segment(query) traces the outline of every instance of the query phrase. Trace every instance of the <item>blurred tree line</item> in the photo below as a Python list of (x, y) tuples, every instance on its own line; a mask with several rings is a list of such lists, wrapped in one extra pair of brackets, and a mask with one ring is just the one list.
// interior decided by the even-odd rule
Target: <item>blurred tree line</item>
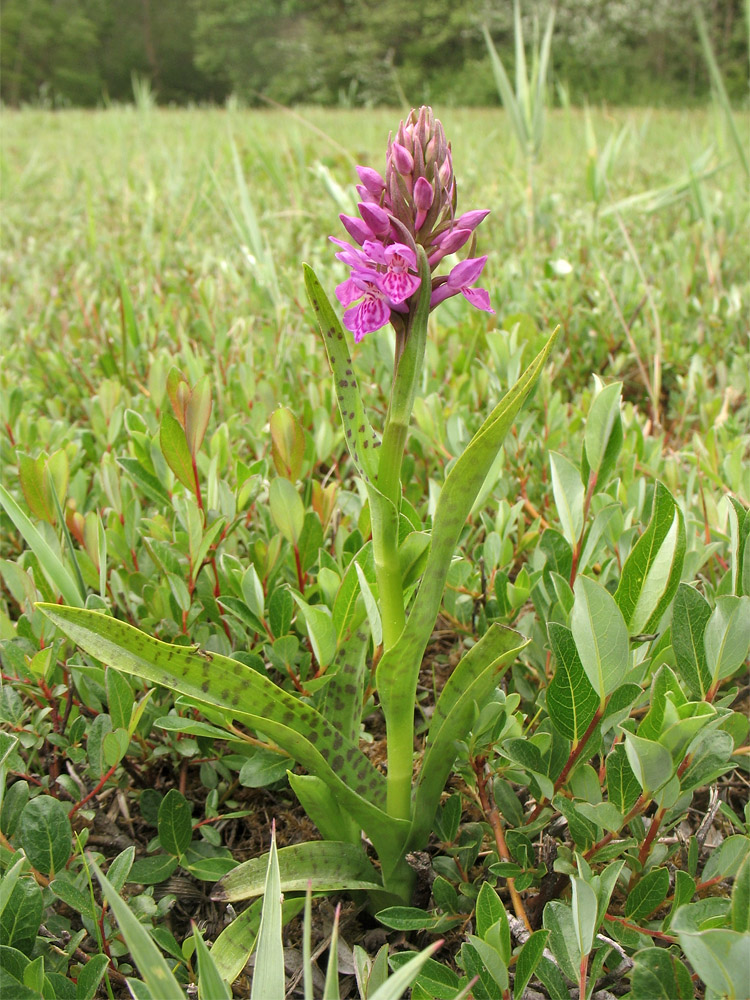
[[(30, 103), (91, 106), (133, 100), (133, 78), (147, 81), (158, 103), (222, 102), (231, 94), (251, 104), (267, 98), (287, 104), (368, 105), (430, 102), (459, 105), (494, 104), (498, 99), (479, 26), (487, 23), (503, 59), (513, 64), (512, 0), (2, 0), (0, 32), (0, 98), (11, 106)], [(748, 29), (743, 0), (557, 0), (553, 56), (553, 76), (573, 103), (604, 100), (624, 104), (687, 104), (704, 100), (711, 91), (695, 27), (694, 4), (702, 7), (730, 97), (743, 103), (748, 97)], [(532, 37), (535, 22), (543, 23), (552, 0), (521, 0), (526, 38)]]

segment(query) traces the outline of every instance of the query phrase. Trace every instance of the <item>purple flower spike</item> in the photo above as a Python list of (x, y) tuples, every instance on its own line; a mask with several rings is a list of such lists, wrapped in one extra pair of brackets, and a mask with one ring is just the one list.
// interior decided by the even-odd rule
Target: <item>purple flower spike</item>
[(373, 239), (376, 234), (360, 219), (342, 214), (338, 217), (349, 234), (358, 244), (362, 245), (365, 241)]
[(460, 293), (474, 306), (483, 311), (495, 313), (490, 304), (489, 294), (485, 289), (468, 287), (478, 280), (488, 257), (484, 256), (479, 258), (471, 258), (461, 262), (452, 269), (447, 279), (432, 292), (430, 304), (431, 308), (448, 298)]
[(363, 202), (357, 206), (365, 223), (375, 236), (383, 236), (390, 232), (390, 221), (388, 213), (378, 205), (374, 203)]
[(368, 193), (372, 195), (378, 199), (385, 188), (385, 182), (379, 172), (371, 168), (363, 166), (357, 166), (356, 169), (362, 184)]
[(482, 272), (487, 257), (470, 258), (455, 265), (448, 275), (436, 274), (440, 262), (472, 241), (473, 233), (489, 213), (485, 209), (456, 214), (457, 187), (454, 176), (451, 149), (442, 125), (429, 107), (412, 110), (388, 142), (384, 175), (369, 167), (358, 166), (359, 217), (339, 216), (352, 242), (331, 238), (337, 246), (336, 258), (350, 269), (349, 277), (336, 288), (336, 295), (346, 308), (344, 320), (357, 341), (390, 321), (396, 332), (398, 353), (409, 336), (418, 307), (419, 291), (423, 281), (419, 261), (424, 250), (429, 268), (430, 309), (460, 292), (474, 307), (493, 313), (486, 289), (474, 287)]
[(391, 157), (397, 171), (403, 176), (411, 175), (414, 168), (414, 160), (410, 152), (404, 146), (397, 142), (393, 142), (391, 146)]

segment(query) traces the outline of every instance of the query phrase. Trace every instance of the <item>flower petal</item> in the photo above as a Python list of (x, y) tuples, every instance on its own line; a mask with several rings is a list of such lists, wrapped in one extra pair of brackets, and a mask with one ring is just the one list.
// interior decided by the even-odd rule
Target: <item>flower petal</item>
[(448, 278), (448, 283), (454, 288), (459, 290), (474, 283), (478, 279), (481, 274), (487, 259), (486, 255), (479, 258), (469, 258), (456, 265), (451, 271)]
[(491, 306), (488, 292), (482, 288), (473, 288), (465, 287), (460, 290), (464, 296), (470, 303), (470, 304), (483, 311), (494, 313), (495, 311)]

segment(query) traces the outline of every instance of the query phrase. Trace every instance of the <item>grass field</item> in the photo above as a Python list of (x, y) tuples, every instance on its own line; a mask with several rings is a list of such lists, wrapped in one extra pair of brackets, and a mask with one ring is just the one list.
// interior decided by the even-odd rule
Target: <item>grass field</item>
[[(311, 702), (322, 673), (324, 640), (356, 553), (368, 545), (371, 517), (339, 423), (329, 367), (305, 293), (301, 263), (311, 264), (330, 297), (345, 276), (327, 236), (343, 236), (337, 215), (356, 213), (355, 163), (384, 169), (386, 139), (401, 115), (393, 111), (159, 110), (143, 105), (100, 112), (4, 112), (2, 153), (2, 293), (0, 591), (3, 744), (0, 864), (7, 873), (22, 847), (32, 866), (14, 874), (14, 910), (28, 914), (26, 930), (3, 926), (21, 956), (9, 971), (21, 982), (29, 959), (41, 956), (58, 997), (86, 966), (99, 976), (88, 996), (121, 995), (141, 945), (89, 893), (83, 843), (110, 875), (167, 957), (180, 984), (196, 980), (189, 914), (200, 913), (212, 941), (221, 929), (223, 909), (204, 893), (181, 907), (175, 871), (205, 887), (268, 847), (272, 816), (281, 846), (316, 835), (285, 778), (290, 754), (261, 732), (219, 743), (201, 725), (224, 726), (228, 717), (160, 687), (155, 695), (76, 649), (34, 606), (38, 600), (103, 610), (165, 641), (234, 657)], [(388, 932), (427, 927), (406, 944), (423, 948), (432, 932), (447, 936), (442, 993), (425, 977), (413, 997), (456, 996), (477, 970), (476, 998), (510, 989), (487, 971), (488, 918), (471, 915), (489, 878), (509, 909), (519, 883), (534, 927), (546, 929), (558, 972), (578, 983), (581, 959), (591, 954), (591, 984), (627, 960), (614, 982), (636, 999), (654, 965), (653, 938), (676, 945), (666, 988), (682, 989), (684, 961), (716, 997), (733, 995), (709, 960), (691, 949), (695, 931), (719, 926), (748, 944), (741, 911), (750, 880), (746, 726), (750, 571), (750, 298), (748, 181), (718, 111), (550, 111), (541, 159), (529, 172), (501, 110), (445, 112), (462, 210), (491, 209), (477, 237), (495, 316), (473, 310), (459, 295), (433, 314), (402, 481), (412, 523), (430, 528), (444, 478), (486, 416), (559, 324), (560, 336), (531, 401), (519, 416), (462, 531), (419, 687), (418, 740), (457, 656), (495, 621), (533, 639), (496, 694), (506, 725), (463, 742), (428, 848), (438, 889), (422, 903), (433, 923), (392, 916)], [(628, 681), (605, 695), (620, 698), (619, 713), (584, 757), (546, 698), (562, 648), (549, 640), (548, 623), (570, 624), (576, 571), (611, 600), (645, 531), (655, 549), (642, 572), (662, 594), (625, 642)], [(578, 938), (577, 967), (560, 899), (542, 916), (540, 884), (556, 896), (594, 876), (575, 859), (600, 850), (595, 862), (625, 862), (604, 928), (621, 950)], [(620, 802), (618, 824), (568, 812), (566, 803), (615, 802), (609, 759), (622, 759), (624, 730), (674, 755), (675, 797), (643, 784)], [(388, 408), (394, 337), (382, 329), (352, 351), (367, 411), (378, 429)], [(693, 730), (675, 743), (662, 734), (665, 698), (684, 721), (708, 718), (728, 747), (709, 761)], [(175, 367), (202, 402), (205, 431), (190, 454), (179, 429)], [(602, 445), (602, 476), (587, 480), (600, 384), (622, 383)], [(726, 639), (713, 667), (711, 640), (692, 669), (672, 619)], [(370, 686), (360, 741), (379, 768), (384, 726)], [(551, 822), (559, 857), (556, 889), (533, 856), (536, 843)], [(362, 943), (372, 918), (349, 903), (343, 934), (350, 945)], [(303, 532), (273, 505), (273, 483), (286, 477)], [(169, 840), (175, 794), (193, 816), (185, 844)], [(672, 535), (658, 526), (657, 494), (680, 537), (667, 567), (656, 558)], [(495, 794), (509, 834), (509, 855), (503, 855), (487, 794)], [(722, 803), (703, 839), (695, 839), (714, 786)], [(687, 591), (702, 595), (696, 619), (671, 604)], [(34, 840), (38, 824), (57, 832), (49, 857)], [(316, 904), (318, 944), (331, 928), (325, 902)], [(701, 913), (669, 928), (681, 901)], [(112, 858), (133, 847), (123, 874), (118, 885)], [(653, 907), (626, 902), (645, 885)], [(675, 869), (683, 869), (693, 889), (675, 887)], [(620, 831), (620, 853), (611, 850), (606, 831)], [(366, 587), (358, 601), (374, 625)], [(537, 985), (555, 997), (550, 971)], [(235, 967), (219, 948), (221, 974)], [(531, 740), (535, 763), (517, 746)], [(720, 903), (704, 902), (718, 883)], [(268, 421), (286, 407), (283, 426)]]

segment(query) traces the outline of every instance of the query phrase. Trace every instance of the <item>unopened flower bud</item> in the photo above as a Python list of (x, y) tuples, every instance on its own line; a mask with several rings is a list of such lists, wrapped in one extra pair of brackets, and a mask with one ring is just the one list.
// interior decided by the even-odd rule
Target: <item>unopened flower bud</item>
[(388, 213), (378, 205), (374, 203), (363, 202), (357, 205), (363, 220), (375, 235), (384, 235), (390, 231), (390, 221)]
[(409, 150), (398, 142), (393, 142), (390, 151), (392, 160), (398, 172), (403, 176), (411, 175), (414, 167), (414, 160)]
[(362, 183), (367, 192), (377, 198), (381, 195), (385, 187), (385, 182), (379, 172), (371, 168), (363, 166), (357, 166), (356, 169)]

